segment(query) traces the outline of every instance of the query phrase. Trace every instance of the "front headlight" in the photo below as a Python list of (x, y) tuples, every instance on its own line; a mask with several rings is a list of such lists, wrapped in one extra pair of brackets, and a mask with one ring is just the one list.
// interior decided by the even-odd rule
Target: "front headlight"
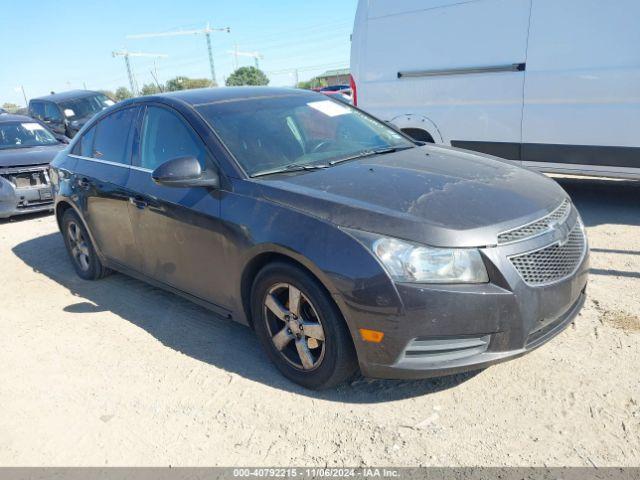
[(489, 279), (484, 263), (478, 249), (454, 248), (437, 248), (416, 244), (394, 238), (366, 235), (357, 235), (369, 248), (384, 266), (391, 277), (399, 282), (449, 284), (460, 283), (487, 283)]

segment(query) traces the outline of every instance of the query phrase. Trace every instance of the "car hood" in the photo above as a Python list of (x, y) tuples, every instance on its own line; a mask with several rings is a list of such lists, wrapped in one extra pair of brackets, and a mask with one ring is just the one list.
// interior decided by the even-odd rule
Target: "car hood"
[(426, 146), (347, 162), (326, 169), (264, 177), (256, 181), (261, 185), (264, 198), (344, 227), (387, 235), (435, 246), (450, 246), (465, 247), (495, 245), (499, 233), (539, 218), (556, 208), (567, 196), (558, 184), (540, 174), (508, 163), (497, 158), (443, 146)]
[(4, 150), (0, 148), (0, 168), (25, 166), (28, 165), (38, 165), (47, 164), (51, 162), (57, 153), (65, 147), (62, 143), (57, 145), (8, 149)]

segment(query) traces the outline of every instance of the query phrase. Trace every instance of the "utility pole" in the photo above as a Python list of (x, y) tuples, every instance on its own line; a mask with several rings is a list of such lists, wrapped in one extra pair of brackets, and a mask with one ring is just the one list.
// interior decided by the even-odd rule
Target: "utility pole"
[(235, 46), (235, 50), (227, 52), (235, 56), (235, 69), (237, 70), (239, 65), (238, 64), (238, 57), (241, 56), (254, 58), (255, 67), (259, 69), (259, 60), (264, 59), (263, 55), (258, 52), (247, 52), (239, 51), (237, 43)]
[(223, 32), (230, 33), (230, 27), (216, 28), (212, 28), (208, 22), (204, 29), (192, 30), (182, 30), (160, 33), (152, 33), (131, 35), (127, 35), (126, 38), (131, 39), (167, 37), (189, 35), (204, 35), (206, 40), (209, 61), (210, 67), (211, 79), (214, 85), (217, 85), (213, 55), (212, 50), (211, 33), (218, 31)]
[(25, 106), (28, 106), (28, 102), (25, 91), (24, 87), (22, 84), (18, 87), (14, 88), (14, 91), (19, 92), (21, 91), (23, 95), (23, 97), (25, 101)]
[(211, 29), (208, 21), (205, 30), (205, 36), (207, 45), (211, 76), (213, 86), (217, 85), (213, 56), (211, 42)]
[(127, 72), (130, 84), (132, 94), (136, 96), (139, 94), (136, 82), (132, 70), (130, 61), (130, 57), (140, 57), (161, 58), (165, 58), (168, 56), (165, 54), (141, 53), (139, 52), (130, 52), (126, 50), (120, 51), (113, 51), (112, 54), (113, 57), (123, 57), (124, 59)]

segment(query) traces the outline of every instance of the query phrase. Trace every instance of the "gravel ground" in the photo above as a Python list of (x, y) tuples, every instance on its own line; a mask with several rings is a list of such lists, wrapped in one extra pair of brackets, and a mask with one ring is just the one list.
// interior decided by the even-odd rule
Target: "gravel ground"
[(592, 248), (592, 271), (587, 304), (574, 324), (549, 344), (522, 358), (478, 373), (428, 381), (373, 381), (361, 379), (335, 390), (316, 393), (303, 390), (281, 378), (267, 360), (249, 329), (225, 320), (179, 298), (122, 275), (114, 275), (100, 282), (83, 282), (74, 275), (52, 216), (38, 216), (0, 223), (0, 465), (149, 465), (374, 466), (479, 466), (561, 466), (639, 466), (640, 457), (640, 185), (629, 182), (560, 179), (583, 213)]

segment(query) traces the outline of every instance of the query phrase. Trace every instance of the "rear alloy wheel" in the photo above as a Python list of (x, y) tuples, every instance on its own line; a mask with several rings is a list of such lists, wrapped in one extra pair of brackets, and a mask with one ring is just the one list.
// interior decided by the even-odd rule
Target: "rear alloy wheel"
[(72, 258), (80, 269), (84, 272), (87, 272), (90, 268), (90, 254), (87, 242), (81, 229), (75, 221), (70, 221), (67, 225), (67, 235), (69, 240), (70, 252)]
[(110, 271), (104, 267), (97, 256), (87, 231), (77, 214), (72, 210), (67, 210), (63, 216), (61, 229), (70, 259), (71, 259), (77, 275), (86, 280), (97, 280), (107, 275)]
[(283, 262), (277, 262), (266, 266), (257, 276), (252, 289), (252, 316), (255, 330), (271, 360), (285, 376), (296, 383), (312, 389), (329, 388), (345, 381), (357, 370), (357, 359), (350, 335), (344, 320), (331, 298), (317, 281), (306, 272), (296, 266)]

